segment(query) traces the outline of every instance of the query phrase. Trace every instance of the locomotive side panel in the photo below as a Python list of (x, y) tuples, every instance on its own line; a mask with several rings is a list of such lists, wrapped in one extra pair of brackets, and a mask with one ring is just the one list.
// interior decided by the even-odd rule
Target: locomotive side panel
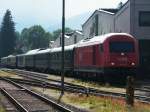
[(75, 49), (75, 53), (74, 62), (75, 71), (89, 72), (93, 72), (97, 73), (102, 72), (102, 68), (104, 64), (104, 52), (100, 46), (98, 45), (91, 45), (93, 46), (80, 47)]

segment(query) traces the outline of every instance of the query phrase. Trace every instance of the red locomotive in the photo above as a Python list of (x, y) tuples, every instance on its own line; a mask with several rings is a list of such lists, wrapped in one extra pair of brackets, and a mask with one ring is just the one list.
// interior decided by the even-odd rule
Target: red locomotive
[[(111, 74), (117, 74), (118, 73), (123, 76), (130, 75), (134, 75), (137, 67), (138, 65), (138, 54), (139, 56), (138, 49), (138, 43), (136, 39), (130, 35), (125, 33), (112, 33), (100, 36), (93, 37), (95, 38), (87, 39), (83, 40), (77, 44), (75, 48), (74, 63), (74, 71), (79, 72), (89, 73), (93, 73), (99, 77), (100, 74), (104, 74), (113, 76), (115, 76)], [(92, 75), (90, 74), (89, 74), (90, 76)]]

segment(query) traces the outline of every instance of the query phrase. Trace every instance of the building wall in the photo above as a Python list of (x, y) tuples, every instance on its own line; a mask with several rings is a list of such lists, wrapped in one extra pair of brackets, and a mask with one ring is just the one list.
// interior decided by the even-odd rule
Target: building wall
[[(84, 38), (83, 34), (79, 31), (75, 31), (71, 36), (66, 36), (65, 34), (65, 46), (71, 45), (76, 43), (83, 39)], [(61, 47), (61, 41), (60, 43), (61, 36), (59, 36), (55, 41), (55, 42), (51, 44), (52, 49), (54, 47)]]
[(140, 39), (150, 39), (150, 26), (140, 26), (139, 23), (139, 12), (144, 11), (149, 11), (150, 13), (150, 0), (129, 0), (117, 13), (113, 15), (114, 14), (109, 14), (108, 12), (104, 12), (97, 10), (91, 16), (83, 25), (82, 27), (83, 29), (83, 33), (85, 36), (85, 38), (92, 37), (96, 35), (95, 31), (96, 29), (95, 22), (95, 18), (97, 14), (98, 16), (98, 35), (101, 35), (106, 33), (115, 32), (122, 32), (129, 33), (135, 37), (135, 38)]
[(150, 11), (150, 0), (131, 0), (131, 4), (130, 4), (132, 8), (131, 9), (131, 20), (133, 24), (132, 29), (132, 30), (131, 34), (133, 35), (138, 39), (150, 39), (150, 26), (140, 26), (139, 23), (139, 16), (140, 16), (139, 12), (142, 11)]
[(98, 35), (100, 35), (108, 33), (114, 32), (114, 14), (109, 14), (102, 12), (101, 12), (99, 16), (99, 23), (98, 27), (99, 25), (98, 31)]
[(99, 14), (96, 10), (91, 17), (90, 16), (89, 20), (85, 21), (87, 22), (83, 24), (85, 25), (82, 26), (82, 30), (85, 38), (87, 38), (93, 36), (94, 34), (91, 35), (90, 32), (93, 28), (94, 26), (93, 25), (94, 21), (95, 17), (94, 19), (95, 15)]
[(114, 21), (115, 27), (114, 25), (115, 31), (115, 32), (120, 33), (118, 32), (130, 33), (130, 22), (131, 24), (130, 19), (130, 2), (128, 1), (124, 7), (123, 7), (116, 13), (114, 19), (115, 17)]
[[(83, 24), (82, 28), (84, 36), (86, 37), (84, 38), (90, 38), (96, 35), (97, 35), (96, 33), (97, 32), (95, 31), (98, 30), (98, 34), (98, 35), (106, 34), (107, 33), (114, 32), (114, 24), (113, 20), (114, 18), (113, 14), (110, 14), (102, 11), (96, 10), (93, 14), (85, 24)], [(96, 23), (96, 20), (96, 16), (98, 15), (98, 22), (99, 23)], [(96, 29), (96, 26), (98, 24), (98, 28), (99, 29)]]
[(84, 38), (83, 34), (81, 32), (77, 31), (75, 31), (72, 36), (69, 37), (71, 38), (66, 39), (65, 45), (67, 45), (65, 46), (75, 44)]
[(60, 47), (60, 35), (52, 44), (51, 46), (52, 48), (56, 47)]

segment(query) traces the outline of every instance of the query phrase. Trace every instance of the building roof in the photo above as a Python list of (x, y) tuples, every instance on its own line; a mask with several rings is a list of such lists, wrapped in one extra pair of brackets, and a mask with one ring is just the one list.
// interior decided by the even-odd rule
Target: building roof
[[(64, 47), (65, 51), (72, 50), (73, 50), (73, 48), (77, 45), (75, 44), (67, 46)], [(56, 48), (52, 48), (50, 52), (60, 52), (62, 49), (62, 47), (58, 47)]]
[(24, 54), (27, 55), (32, 55), (38, 52), (40, 49), (33, 49), (35, 50), (31, 50)]
[(113, 13), (117, 13), (119, 9), (113, 8), (104, 8), (100, 9), (102, 10)]
[(48, 53), (52, 50), (49, 48), (46, 49), (37, 51), (36, 53), (35, 51), (35, 54), (39, 54)]
[(115, 13), (110, 12), (106, 10), (100, 9), (99, 9), (96, 11), (102, 12), (107, 14), (114, 15)]
[(83, 35), (82, 31), (76, 30), (75, 32), (81, 35)]

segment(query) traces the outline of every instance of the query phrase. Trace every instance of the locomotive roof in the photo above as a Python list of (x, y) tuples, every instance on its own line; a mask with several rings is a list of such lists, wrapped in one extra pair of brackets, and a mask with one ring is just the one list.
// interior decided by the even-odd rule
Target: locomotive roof
[(103, 35), (99, 36), (96, 36), (92, 38), (90, 38), (84, 39), (77, 43), (76, 47), (79, 47), (91, 45), (103, 43), (105, 40), (113, 36), (119, 36), (120, 35), (124, 36), (128, 36), (132, 38), (133, 38), (130, 34), (124, 33), (111, 33)]
[[(72, 44), (74, 45), (65, 46), (64, 48), (66, 51), (69, 50), (73, 50), (73, 48), (74, 48), (76, 44)], [(62, 47), (57, 47), (59, 48), (53, 48), (52, 47), (51, 52), (58, 52), (62, 50)]]

